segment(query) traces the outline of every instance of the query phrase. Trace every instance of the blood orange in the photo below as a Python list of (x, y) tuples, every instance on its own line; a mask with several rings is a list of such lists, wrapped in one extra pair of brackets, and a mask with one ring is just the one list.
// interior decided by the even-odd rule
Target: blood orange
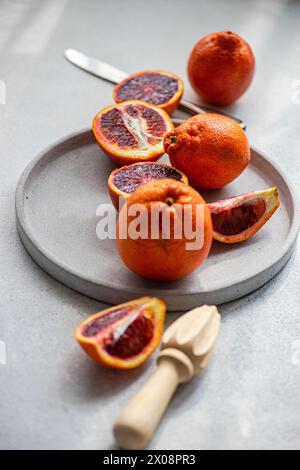
[(164, 140), (165, 150), (168, 154), (172, 165), (184, 172), (187, 176), (191, 185), (203, 189), (219, 189), (235, 180), (246, 168), (249, 163), (251, 154), (249, 142), (245, 133), (236, 122), (228, 117), (215, 114), (195, 115), (166, 135)]
[(224, 31), (210, 34), (199, 40), (192, 50), (188, 64), (188, 74), (191, 85), (200, 98), (208, 102), (218, 105), (227, 105), (233, 102), (243, 95), (250, 85), (254, 76), (255, 68), (255, 58), (252, 50), (249, 44), (237, 34), (231, 31)]
[(266, 223), (280, 206), (280, 200), (277, 187), (268, 190), (255, 192), (208, 204), (211, 213), (214, 231), (214, 239), (224, 243), (236, 243), (244, 241), (248, 239), (258, 232)]
[(119, 204), (120, 200), (128, 199), (132, 193), (138, 189), (141, 186), (149, 181), (163, 179), (171, 179), (183, 182), (184, 184), (188, 184), (188, 179), (183, 173), (173, 167), (162, 163), (154, 162), (141, 162), (131, 165), (122, 167), (115, 170), (110, 174), (108, 181), (108, 188), (111, 199), (115, 207), (119, 210)]
[(143, 161), (155, 161), (164, 153), (163, 140), (165, 135), (174, 128), (173, 124), (170, 118), (166, 112), (156, 106), (137, 100), (133, 100), (110, 106), (100, 111), (95, 117), (93, 121), (93, 131), (97, 141), (107, 155), (115, 161), (123, 165)]
[(162, 334), (165, 319), (166, 307), (163, 301), (157, 298), (144, 297), (116, 306), (115, 306), (98, 313), (81, 323), (77, 328), (75, 332), (75, 336), (80, 345), (91, 358), (102, 365), (113, 368), (122, 369), (129, 369), (134, 368), (140, 365), (151, 355), (158, 345)]
[[(173, 281), (181, 279), (194, 271), (203, 263), (209, 254), (213, 240), (211, 216), (205, 202), (198, 192), (189, 186), (174, 180), (166, 179), (147, 182), (131, 195), (127, 202), (120, 212), (117, 228), (117, 247), (123, 261), (129, 269), (146, 278), (158, 281)], [(137, 211), (141, 213), (141, 218), (135, 215)], [(136, 231), (130, 228), (139, 227)]]
[(144, 71), (131, 75), (125, 79), (115, 87), (113, 96), (116, 103), (134, 99), (141, 100), (156, 105), (165, 110), (168, 114), (172, 114), (177, 108), (183, 92), (183, 83), (181, 79), (172, 73), (161, 71)]

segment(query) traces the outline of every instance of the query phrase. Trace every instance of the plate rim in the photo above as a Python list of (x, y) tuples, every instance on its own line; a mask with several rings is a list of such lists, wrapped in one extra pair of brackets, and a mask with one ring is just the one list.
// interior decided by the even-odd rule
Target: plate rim
[[(24, 207), (24, 192), (27, 181), (35, 167), (47, 154), (66, 142), (76, 138), (92, 136), (92, 130), (89, 128), (85, 128), (66, 135), (50, 144), (37, 154), (27, 165), (22, 173), (17, 185), (15, 199), (16, 222), (19, 235), (23, 244), (36, 263), (41, 266), (27, 245), (28, 243), (55, 267), (59, 267), (63, 272), (96, 286), (116, 291), (116, 287), (101, 280), (101, 285), (96, 283), (94, 279), (82, 274), (74, 268), (71, 268), (42, 246), (27, 222)], [(283, 180), (290, 193), (292, 205), (292, 217), (290, 229), (283, 245), (271, 262), (265, 262), (259, 271), (253, 274), (243, 276), (238, 282), (231, 285), (225, 282), (211, 289), (207, 289), (201, 292), (193, 290), (188, 293), (183, 293), (178, 290), (162, 289), (162, 297), (170, 296), (175, 298), (191, 296), (191, 297), (212, 294), (232, 287), (237, 287), (258, 277), (280, 264), (282, 260), (286, 260), (282, 267), (282, 269), (290, 257), (294, 248), (300, 228), (300, 214), (297, 208), (299, 199), (294, 188), (285, 172), (263, 152), (251, 145), (251, 149), (261, 158), (274, 168)], [(134, 287), (123, 286), (118, 289), (125, 293), (131, 292), (144, 294), (145, 291), (151, 295), (151, 291), (158, 291), (156, 287)], [(27, 243), (22, 239), (25, 235)]]

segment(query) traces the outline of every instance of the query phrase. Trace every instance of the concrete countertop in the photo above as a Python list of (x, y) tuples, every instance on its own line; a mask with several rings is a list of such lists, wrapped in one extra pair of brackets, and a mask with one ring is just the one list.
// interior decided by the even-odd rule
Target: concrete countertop
[[(227, 110), (247, 121), (250, 142), (266, 153), (287, 173), (298, 192), (300, 188), (299, 132), (300, 128), (300, 53), (300, 3), (295, 0), (258, 0), (243, 2), (238, 0), (142, 1), (135, 0), (89, 1), (69, 0), (27, 1), (7, 0), (0, 5), (0, 81), (2, 92), (6, 85), (6, 104), (0, 104), (1, 157), (0, 162), (0, 256), (1, 262), (0, 295), (0, 449), (109, 449), (115, 446), (111, 432), (112, 423), (122, 407), (152, 372), (154, 360), (139, 369), (125, 374), (98, 368), (80, 351), (72, 336), (75, 325), (89, 314), (102, 309), (104, 305), (84, 297), (56, 282), (35, 265), (20, 243), (15, 229), (14, 192), (19, 176), (29, 161), (44, 147), (64, 135), (90, 125), (92, 116), (102, 107), (111, 103), (112, 86), (77, 69), (65, 61), (63, 53), (67, 47), (77, 48), (129, 72), (147, 69), (166, 69), (182, 75), (186, 84), (186, 98), (197, 101), (187, 82), (186, 61), (191, 47), (203, 35), (213, 31), (232, 29), (247, 39), (253, 47), (257, 58), (257, 70), (254, 83), (247, 95)], [(222, 332), (214, 360), (206, 373), (178, 391), (150, 447), (154, 449), (300, 449), (300, 295), (299, 291), (300, 257), (297, 249), (288, 266), (268, 285), (241, 300), (220, 307), (222, 318)]]

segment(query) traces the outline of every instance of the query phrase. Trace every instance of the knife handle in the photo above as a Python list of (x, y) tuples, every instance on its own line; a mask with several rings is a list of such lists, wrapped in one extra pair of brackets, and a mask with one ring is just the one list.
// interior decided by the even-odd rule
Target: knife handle
[(235, 117), (210, 108), (205, 107), (203, 108), (196, 105), (188, 101), (182, 100), (181, 99), (179, 106), (180, 109), (185, 112), (189, 114), (195, 115), (196, 114), (201, 114), (214, 113), (223, 115), (229, 117), (237, 122), (243, 130), (246, 130), (246, 123), (241, 120), (240, 119)]

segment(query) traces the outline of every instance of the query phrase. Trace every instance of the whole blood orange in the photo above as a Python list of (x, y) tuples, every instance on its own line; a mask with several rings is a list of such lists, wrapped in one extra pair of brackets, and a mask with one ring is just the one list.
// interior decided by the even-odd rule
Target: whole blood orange
[(141, 365), (151, 355), (158, 345), (163, 331), (166, 309), (164, 302), (160, 299), (148, 297), (144, 297), (107, 309), (96, 314), (84, 321), (76, 328), (75, 336), (80, 345), (91, 358), (102, 365), (113, 368), (122, 369), (130, 369)]
[(161, 71), (144, 71), (129, 76), (116, 86), (113, 93), (114, 100), (118, 103), (124, 101), (138, 99), (153, 104), (165, 110), (169, 114), (176, 110), (183, 93), (183, 82), (179, 77), (172, 73)]
[[(130, 196), (126, 204), (120, 211), (117, 228), (117, 246), (122, 259), (129, 269), (146, 278), (158, 281), (172, 281), (180, 279), (191, 273), (202, 264), (210, 252), (212, 241), (212, 223), (210, 213), (204, 200), (196, 190), (175, 180), (156, 180), (142, 186)], [(139, 227), (139, 234), (132, 230), (132, 226)], [(137, 220), (136, 212), (140, 212), (140, 220)]]
[(119, 168), (118, 168), (111, 173), (108, 180), (108, 190), (112, 201), (117, 210), (119, 208), (120, 204), (124, 199), (128, 199), (133, 192), (135, 191), (141, 186), (152, 180), (169, 179), (173, 179), (188, 184), (188, 179), (183, 173), (171, 166), (157, 162), (141, 162)]
[(247, 90), (251, 83), (255, 72), (255, 57), (249, 44), (237, 34), (230, 31), (224, 31), (207, 35), (196, 43), (191, 53), (188, 63), (188, 75), (191, 85), (200, 98), (210, 103), (218, 105), (227, 105), (235, 101)]
[(280, 199), (277, 187), (267, 190), (246, 194), (209, 204), (208, 205), (211, 212), (214, 230), (214, 239), (221, 242), (230, 244), (244, 241), (255, 235), (268, 221), (280, 206)]
[(191, 118), (166, 135), (164, 141), (165, 150), (168, 154), (172, 165), (186, 174), (191, 185), (205, 189), (218, 189), (230, 183), (234, 180), (242, 173), (249, 163), (250, 159), (250, 147), (246, 134), (235, 121), (225, 116), (214, 114), (208, 114), (204, 115), (198, 115)]
[(164, 152), (163, 143), (163, 139), (166, 133), (173, 129), (173, 124), (168, 114), (162, 109), (156, 106), (137, 100), (133, 100), (110, 106), (100, 111), (95, 117), (93, 121), (93, 130), (96, 140), (107, 155), (116, 162), (122, 165), (129, 164), (141, 161), (156, 161)]

